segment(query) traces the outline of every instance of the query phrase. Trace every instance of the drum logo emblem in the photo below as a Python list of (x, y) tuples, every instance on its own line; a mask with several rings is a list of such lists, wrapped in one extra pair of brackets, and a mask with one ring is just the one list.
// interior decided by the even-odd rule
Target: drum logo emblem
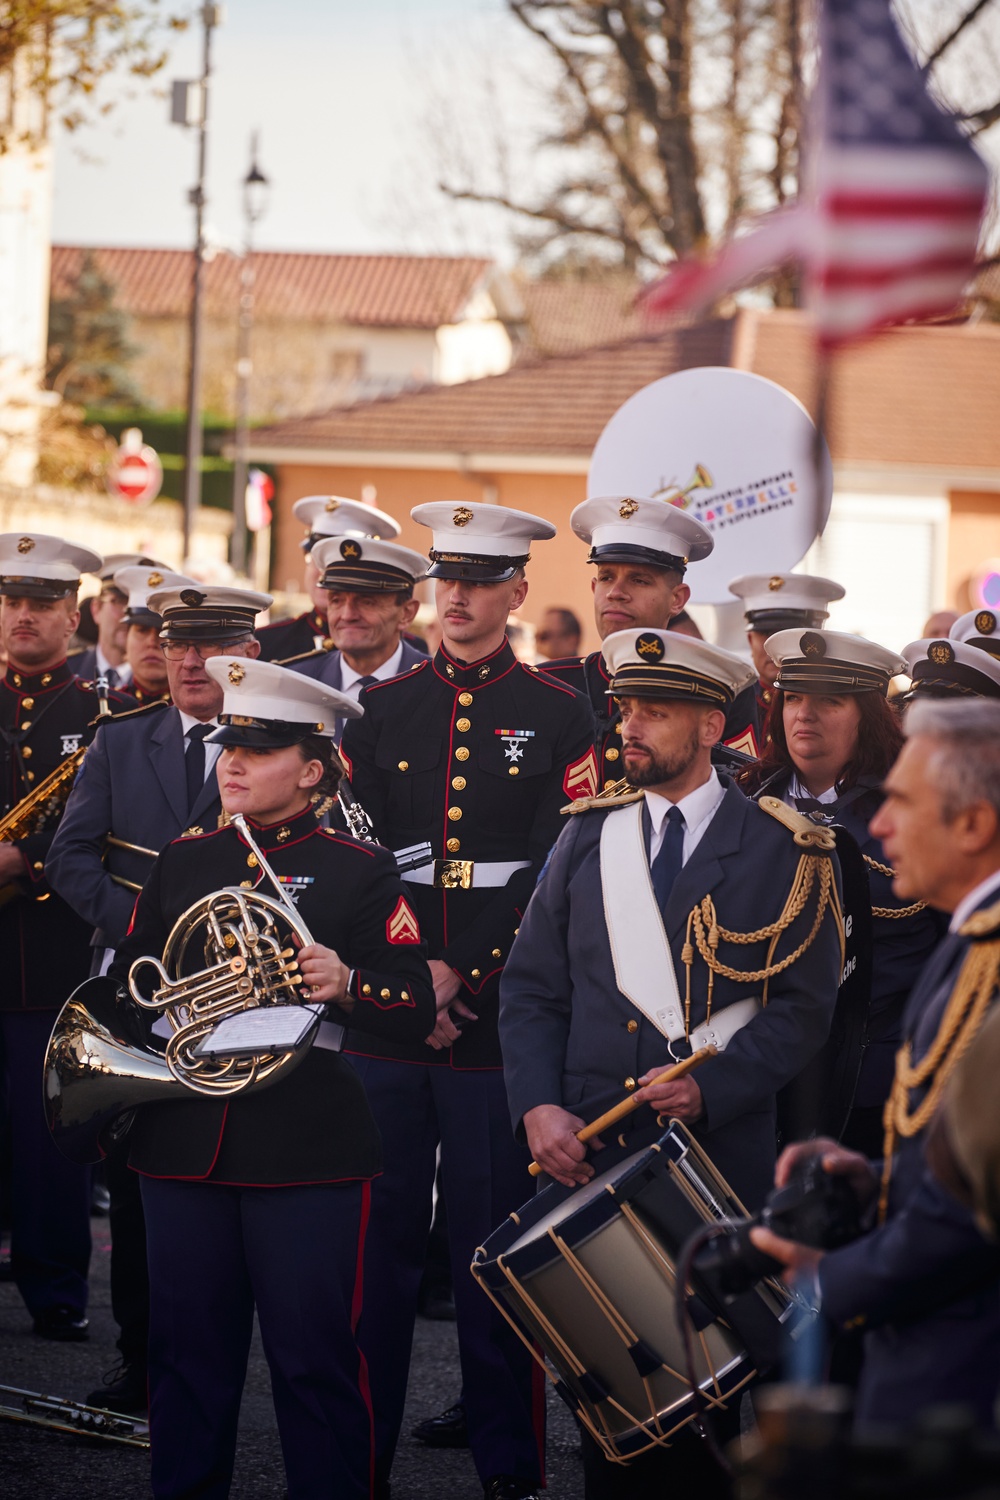
[(928, 659), (934, 664), (940, 666), (952, 663), (956, 657), (953, 649), (947, 641), (935, 641), (928, 647)]
[(808, 632), (800, 638), (800, 647), (804, 657), (808, 660), (819, 660), (826, 656), (827, 644), (821, 635), (815, 632)]
[(636, 651), (641, 656), (656, 661), (661, 660), (664, 655), (665, 647), (660, 637), (656, 635), (640, 635), (636, 641)]

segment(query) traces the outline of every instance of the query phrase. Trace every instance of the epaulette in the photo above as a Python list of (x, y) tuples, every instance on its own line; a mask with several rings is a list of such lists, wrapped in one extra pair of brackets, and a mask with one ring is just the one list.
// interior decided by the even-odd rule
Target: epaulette
[(131, 719), (171, 705), (169, 695), (121, 712), (109, 714), (108, 716), (100, 716), (91, 723), (97, 724), (107, 724)]
[(1000, 935), (1000, 900), (989, 907), (973, 913), (962, 925), (958, 931), (961, 936), (979, 940)]
[(273, 664), (286, 667), (300, 662), (318, 657), (329, 655), (334, 648), (334, 641), (330, 638), (325, 638), (322, 646), (307, 652), (281, 659), (275, 660)]
[(571, 815), (592, 810), (607, 810), (632, 804), (642, 799), (644, 793), (642, 789), (630, 789), (610, 794), (603, 792), (591, 797), (580, 798), (559, 809), (562, 815)]
[(835, 835), (829, 828), (814, 822), (806, 815), (790, 807), (778, 798), (771, 796), (763, 796), (758, 800), (757, 805), (766, 813), (784, 825), (793, 835), (794, 842), (801, 847), (827, 851), (833, 851), (836, 847)]

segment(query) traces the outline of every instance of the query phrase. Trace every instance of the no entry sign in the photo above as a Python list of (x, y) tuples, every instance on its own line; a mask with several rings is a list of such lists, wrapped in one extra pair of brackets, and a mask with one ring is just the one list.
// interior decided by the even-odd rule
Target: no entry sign
[(129, 428), (122, 432), (120, 445), (106, 475), (106, 485), (110, 494), (132, 506), (140, 507), (152, 502), (160, 492), (163, 475), (162, 465), (154, 449), (143, 443), (140, 428)]

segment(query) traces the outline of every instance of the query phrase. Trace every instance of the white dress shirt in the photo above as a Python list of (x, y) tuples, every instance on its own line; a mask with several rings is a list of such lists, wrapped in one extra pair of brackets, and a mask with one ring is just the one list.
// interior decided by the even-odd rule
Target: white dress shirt
[[(217, 717), (207, 721), (199, 720), (178, 709), (185, 742), (184, 747), (186, 753), (189, 742), (187, 738), (189, 730), (197, 724), (207, 723), (214, 728), (219, 727)], [(222, 748), (221, 744), (213, 744), (206, 741), (204, 745), (205, 753), (205, 780), (214, 772), (217, 760)]]
[(707, 781), (675, 803), (659, 794), (646, 790), (646, 801), (652, 825), (649, 858), (651, 867), (662, 845), (669, 809), (675, 805), (680, 809), (685, 821), (682, 864), (686, 864), (703, 835), (725, 796), (725, 789), (713, 767)]
[(1000, 870), (996, 870), (960, 900), (953, 913), (949, 925), (949, 932), (956, 933), (972, 913), (994, 892), (1000, 893)]
[(341, 684), (340, 691), (357, 702), (360, 697), (361, 689), (358, 685), (363, 676), (372, 677), (380, 681), (396, 676), (400, 674), (403, 646), (401, 638), (393, 655), (372, 672), (358, 673), (349, 665), (342, 653), (340, 662), (341, 674)]
[(801, 783), (796, 773), (792, 772), (787, 791), (783, 799), (788, 805), (793, 805), (794, 799), (810, 799), (823, 804), (830, 804), (836, 802), (839, 795), (835, 784), (816, 797)]
[(126, 661), (115, 667), (107, 660), (98, 642), (95, 647), (95, 677), (99, 678), (113, 672), (115, 677), (109, 677), (109, 685), (113, 687), (125, 687), (131, 682), (133, 674), (131, 665)]

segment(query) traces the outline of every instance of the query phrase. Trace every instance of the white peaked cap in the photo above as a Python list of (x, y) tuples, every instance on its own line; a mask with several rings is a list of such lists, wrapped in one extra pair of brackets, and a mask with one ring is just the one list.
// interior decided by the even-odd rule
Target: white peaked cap
[(576, 535), (593, 546), (588, 562), (637, 561), (681, 571), (691, 562), (702, 560), (713, 551), (714, 540), (707, 527), (679, 507), (665, 500), (621, 495), (592, 497), (575, 507), (571, 515), (571, 526)]
[(310, 536), (355, 535), (386, 539), (396, 538), (401, 532), (401, 525), (388, 513), (359, 501), (332, 495), (307, 496), (295, 502), (292, 508), (296, 518), (309, 529)]
[(612, 692), (620, 696), (655, 697), (700, 703), (709, 706), (726, 706), (757, 679), (750, 666), (735, 654), (707, 642), (665, 629), (630, 629), (612, 633), (603, 642), (602, 654), (612, 681)]

